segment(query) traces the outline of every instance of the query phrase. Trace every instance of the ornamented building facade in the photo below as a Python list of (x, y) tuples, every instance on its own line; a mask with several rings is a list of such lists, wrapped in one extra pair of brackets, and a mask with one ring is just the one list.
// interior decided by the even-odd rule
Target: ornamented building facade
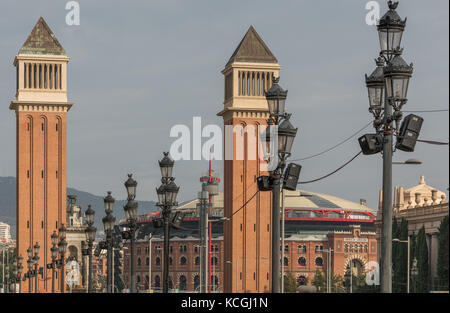
[[(433, 290), (433, 282), (437, 275), (437, 260), (439, 240), (439, 228), (443, 219), (449, 215), (449, 208), (445, 193), (434, 188), (426, 184), (424, 176), (420, 176), (419, 184), (406, 189), (396, 186), (394, 189), (394, 202), (393, 207), (394, 215), (399, 222), (403, 218), (408, 221), (408, 236), (417, 235), (420, 230), (424, 225), (428, 250), (429, 268), (430, 277), (429, 286)], [(376, 222), (377, 230), (377, 238), (380, 238), (382, 213), (381, 209), (382, 205), (382, 191), (380, 191), (379, 209)]]

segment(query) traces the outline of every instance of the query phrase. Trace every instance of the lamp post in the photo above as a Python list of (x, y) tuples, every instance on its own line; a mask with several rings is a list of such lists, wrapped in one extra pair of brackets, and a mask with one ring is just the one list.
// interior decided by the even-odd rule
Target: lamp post
[[(291, 153), (292, 146), (298, 129), (293, 127), (289, 120), (291, 115), (285, 112), (285, 103), (288, 91), (283, 90), (279, 84), (279, 77), (272, 76), (273, 85), (265, 94), (267, 100), (270, 117), (268, 121), (268, 126), (265, 139), (267, 147), (273, 146), (274, 152), (270, 155), (278, 160), (276, 167), (270, 174), (273, 184), (272, 197), (272, 206), (273, 210), (272, 217), (272, 293), (280, 293), (280, 248), (280, 180), (281, 176), (284, 171), (287, 159)], [(270, 125), (278, 126), (278, 146), (272, 144), (272, 134)]]
[(94, 289), (93, 290), (92, 269), (92, 254), (93, 244), (95, 240), (96, 232), (97, 228), (93, 226), (94, 222), (95, 211), (92, 209), (91, 205), (88, 205), (88, 207), (85, 213), (86, 222), (88, 226), (85, 229), (86, 239), (88, 247), (88, 283), (88, 293), (93, 293)]
[(383, 157), (383, 185), (382, 216), (380, 273), (381, 293), (392, 293), (392, 177), (393, 135), (399, 133), (399, 124), (402, 117), (401, 108), (407, 101), (407, 94), (409, 81), (413, 71), (413, 67), (405, 62), (401, 56), (402, 51), (400, 47), (402, 36), (406, 23), (406, 19), (402, 20), (396, 11), (399, 2), (388, 1), (389, 10), (379, 21), (377, 27), (380, 44), (380, 56), (376, 61), (377, 66), (370, 76), (366, 75), (365, 80), (369, 98), (369, 111), (375, 116), (373, 125), (376, 130), (379, 141), (379, 150), (367, 154), (379, 153), (382, 149)]
[(109, 190), (107, 195), (104, 199), (105, 210), (106, 216), (102, 220), (104, 228), (106, 234), (107, 254), (107, 288), (108, 292), (113, 293), (113, 265), (112, 267), (113, 261), (113, 246), (112, 233), (114, 228), (115, 222), (115, 218), (112, 214), (113, 210), (113, 207), (115, 200), (111, 195)]
[(63, 223), (61, 226), (59, 229), (59, 238), (60, 240), (58, 244), (58, 248), (60, 255), (59, 266), (61, 270), (60, 281), (61, 294), (62, 293), (64, 293), (65, 285), (65, 280), (64, 282), (65, 276), (65, 253), (67, 248), (66, 235), (66, 229)]
[(27, 271), (27, 276), (29, 284), (28, 292), (31, 293), (32, 288), (32, 284), (31, 280), (33, 276), (33, 252), (30, 246), (27, 250), (27, 257), (28, 255), (27, 263), (28, 273)]
[(35, 282), (35, 291), (37, 294), (38, 290), (38, 275), (39, 257), (39, 251), (40, 247), (37, 241), (33, 248), (34, 252), (34, 256), (33, 258), (35, 269), (34, 268)]
[(47, 268), (52, 270), (52, 293), (55, 293), (55, 273), (57, 265), (58, 249), (57, 245), (58, 243), (58, 236), (56, 232), (57, 231), (54, 231), (51, 236), (51, 240), (52, 246), (50, 249), (51, 253), (51, 258), (52, 262), (49, 264), (47, 264)]
[(19, 293), (21, 293), (21, 285), (23, 268), (22, 261), (23, 263), (23, 258), (20, 254), (17, 258), (17, 276), (16, 276), (18, 284), (19, 284)]
[(410, 293), (410, 237), (409, 234), (407, 240), (401, 240), (397, 238), (395, 238), (391, 241), (395, 242), (406, 243), (407, 245), (407, 293)]
[(157, 204), (162, 210), (164, 233), (164, 250), (163, 273), (163, 293), (168, 293), (169, 261), (169, 242), (170, 228), (169, 221), (172, 207), (178, 205), (176, 200), (179, 188), (174, 182), (175, 178), (172, 175), (174, 161), (169, 156), (169, 152), (164, 152), (164, 158), (159, 162), (162, 178), (161, 180), (162, 184), (156, 191), (158, 196), (158, 202)]
[(123, 232), (123, 239), (130, 239), (130, 260), (131, 264), (130, 269), (130, 283), (131, 293), (136, 293), (135, 278), (135, 249), (134, 245), (135, 241), (135, 235), (137, 215), (138, 208), (138, 204), (135, 200), (137, 183), (132, 177), (132, 174), (128, 174), (128, 180), (124, 184), (126, 188), (128, 196), (128, 201), (124, 207), (126, 218), (129, 224), (129, 230)]

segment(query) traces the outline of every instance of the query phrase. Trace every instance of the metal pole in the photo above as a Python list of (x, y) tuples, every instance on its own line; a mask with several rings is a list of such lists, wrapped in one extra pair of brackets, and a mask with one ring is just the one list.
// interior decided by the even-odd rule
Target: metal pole
[(152, 244), (151, 246), (152, 239), (152, 235), (150, 232), (149, 245), (149, 293), (151, 290), (152, 276), (151, 271), (152, 273)]
[(114, 278), (115, 270), (114, 266), (115, 256), (114, 251), (114, 247), (112, 244), (112, 271), (111, 275), (112, 279), (112, 291), (110, 292), (114, 293), (115, 291), (115, 282)]
[(38, 293), (38, 260), (36, 260), (35, 269), (35, 293)]
[(352, 293), (352, 286), (353, 278), (352, 280), (353, 274), (353, 261), (351, 258), (350, 265), (350, 293)]
[(272, 175), (273, 179), (273, 188), (272, 195), (273, 193), (272, 205), (273, 209), (272, 216), (272, 293), (280, 293), (280, 173), (277, 169)]
[(131, 273), (130, 278), (131, 289), (131, 293), (135, 293), (136, 292), (135, 279), (134, 274), (135, 276), (135, 249), (134, 245), (135, 241), (135, 227), (136, 226), (132, 225), (130, 231), (131, 229), (131, 238), (130, 243), (131, 255), (130, 259), (131, 261), (131, 265), (130, 269)]
[(168, 293), (168, 280), (169, 268), (168, 270), (169, 264), (169, 215), (170, 213), (168, 209), (163, 210), (164, 231), (164, 248), (163, 279), (163, 293)]
[[(7, 251), (6, 256), (6, 264), (7, 268), (6, 277), (6, 288), (4, 288), (4, 292), (9, 293), (9, 280), (8, 282), (9, 276), (9, 257), (8, 259), (9, 254), (9, 250), (7, 247), (6, 253)], [(4, 269), (4, 265), (3, 263), (3, 267)]]
[(52, 260), (52, 293), (55, 293), (55, 270), (56, 264), (54, 260)]
[(407, 246), (408, 244), (407, 253), (407, 272), (407, 293), (410, 293), (410, 237), (408, 234)]
[(60, 281), (61, 289), (61, 293), (64, 293), (65, 284), (64, 279), (65, 274), (64, 261), (64, 253), (61, 253), (61, 274)]
[(93, 281), (92, 276), (93, 272), (92, 259), (92, 247), (93, 245), (91, 241), (89, 241), (88, 244), (88, 293), (92, 293), (93, 291)]
[(112, 293), (112, 245), (111, 234), (108, 234), (107, 241), (107, 291), (108, 293)]
[(382, 211), (382, 222), (381, 245), (381, 262), (380, 267), (381, 275), (381, 293), (392, 293), (392, 224), (392, 155), (392, 144), (393, 140), (392, 135), (392, 107), (388, 100), (385, 101), (384, 118), (384, 123), (385, 125), (383, 143), (383, 188)]
[(285, 246), (285, 208), (284, 204), (285, 196), (285, 192), (283, 188), (281, 191), (281, 209), (282, 219), (281, 230), (282, 238), (281, 236), (282, 245), (281, 243), (282, 250), (282, 254), (281, 279), (281, 293), (284, 293), (284, 266)]

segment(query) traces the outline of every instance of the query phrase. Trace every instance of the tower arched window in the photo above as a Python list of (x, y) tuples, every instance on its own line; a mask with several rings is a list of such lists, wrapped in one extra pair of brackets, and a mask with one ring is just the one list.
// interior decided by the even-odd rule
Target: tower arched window
[(146, 260), (146, 262), (145, 262), (148, 267), (149, 263), (149, 257), (147, 257)]
[(195, 265), (199, 265), (200, 263), (200, 257), (198, 256), (196, 257), (195, 258)]
[(287, 257), (284, 257), (284, 266), (288, 266), (289, 265), (289, 261)]
[(140, 266), (141, 266), (141, 258), (138, 258), (137, 261), (137, 265)]
[(180, 258), (180, 265), (186, 265), (187, 263), (187, 258), (183, 256)]
[(158, 256), (155, 260), (155, 262), (156, 266), (160, 266), (161, 262), (161, 260)]

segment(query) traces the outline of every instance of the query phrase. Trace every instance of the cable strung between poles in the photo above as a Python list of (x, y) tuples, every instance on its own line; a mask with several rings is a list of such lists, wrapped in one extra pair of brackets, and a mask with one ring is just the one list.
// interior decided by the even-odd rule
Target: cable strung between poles
[(353, 134), (351, 136), (340, 142), (334, 146), (323, 151), (319, 153), (306, 157), (298, 159), (290, 160), (294, 162), (296, 161), (300, 161), (310, 159), (321, 155), (334, 149), (343, 144), (352, 138), (372, 124), (372, 121), (371, 121), (362, 128)]
[(448, 109), (438, 109), (434, 110), (414, 110), (404, 111), (402, 112), (409, 113), (426, 113), (443, 112), (447, 112), (450, 110)]
[(332, 175), (340, 170), (350, 163), (359, 156), (362, 152), (363, 151), (361, 151), (357, 153), (357, 154), (344, 164), (334, 171), (326, 175), (316, 179), (308, 181), (300, 182), (296, 183), (299, 184), (306, 184), (318, 181), (328, 177)]

